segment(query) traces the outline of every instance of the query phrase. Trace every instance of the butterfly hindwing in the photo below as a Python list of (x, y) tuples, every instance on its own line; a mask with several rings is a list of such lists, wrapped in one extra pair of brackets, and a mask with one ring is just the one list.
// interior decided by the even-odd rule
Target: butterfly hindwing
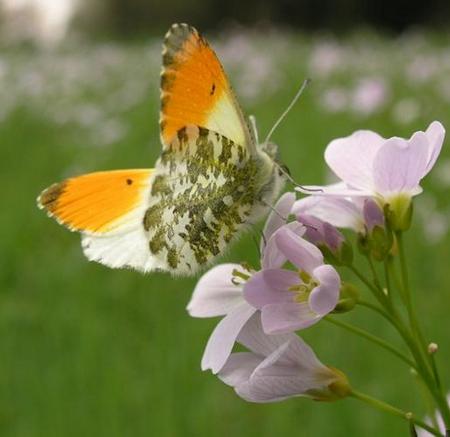
[(148, 249), (148, 241), (143, 228), (143, 218), (148, 205), (151, 177), (154, 170), (144, 169), (128, 170), (104, 171), (78, 176), (53, 185), (42, 192), (38, 199), (38, 205), (59, 222), (71, 230), (81, 232), (83, 249), (88, 259), (97, 261), (112, 267), (120, 267), (129, 266), (145, 272), (154, 268), (151, 255)]
[(195, 29), (185, 24), (174, 24), (166, 35), (163, 50), (163, 66), (161, 76), (161, 104), (160, 127), (163, 146), (168, 146), (180, 129), (188, 125), (197, 125), (216, 132), (230, 139), (235, 143), (249, 148), (254, 152), (255, 146), (246, 122), (222, 67), (216, 55), (207, 42)]
[(150, 251), (174, 274), (191, 274), (209, 263), (220, 254), (241, 229), (259, 217), (263, 206), (259, 197), (261, 192), (260, 179), (261, 163), (254, 159), (245, 147), (236, 143), (216, 132), (201, 127), (190, 125), (178, 131), (173, 141), (163, 152), (156, 165), (151, 194), (150, 206), (145, 214), (144, 226), (148, 234)]

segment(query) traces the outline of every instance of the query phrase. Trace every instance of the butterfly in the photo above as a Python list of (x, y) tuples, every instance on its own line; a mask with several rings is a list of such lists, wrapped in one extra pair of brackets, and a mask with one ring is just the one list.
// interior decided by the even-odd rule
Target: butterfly
[(38, 206), (70, 230), (81, 232), (83, 251), (87, 258), (113, 268), (129, 267), (143, 272), (164, 271), (177, 275), (191, 275), (215, 260), (244, 228), (254, 223), (263, 216), (279, 194), (285, 182), (285, 176), (277, 162), (277, 146), (271, 143), (256, 144), (256, 130), (252, 130), (238, 103), (220, 62), (206, 40), (192, 27), (186, 24), (173, 24), (165, 36), (162, 55), (160, 129), (162, 152), (153, 169), (137, 169), (94, 172), (65, 180), (44, 190), (37, 199)]

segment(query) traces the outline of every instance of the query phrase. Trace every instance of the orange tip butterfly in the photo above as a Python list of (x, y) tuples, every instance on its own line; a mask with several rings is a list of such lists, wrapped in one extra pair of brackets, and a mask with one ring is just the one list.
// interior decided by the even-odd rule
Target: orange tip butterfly
[(165, 36), (162, 56), (160, 130), (162, 152), (153, 169), (141, 169), (102, 171), (67, 179), (44, 190), (38, 198), (38, 205), (68, 229), (82, 233), (82, 249), (87, 258), (113, 268), (129, 267), (143, 272), (166, 271), (176, 275), (191, 275), (214, 260), (244, 228), (260, 219), (279, 194), (287, 177), (276, 161), (277, 146), (266, 141), (262, 144), (257, 143), (255, 129), (250, 129), (217, 56), (203, 37), (192, 27), (185, 24), (174, 24)]

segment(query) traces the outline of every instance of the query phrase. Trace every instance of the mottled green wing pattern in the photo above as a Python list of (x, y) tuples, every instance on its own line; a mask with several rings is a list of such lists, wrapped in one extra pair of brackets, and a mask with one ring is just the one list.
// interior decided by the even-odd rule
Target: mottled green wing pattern
[(150, 205), (145, 214), (144, 227), (148, 235), (150, 252), (157, 259), (160, 269), (170, 271), (175, 274), (191, 274), (210, 262), (220, 254), (241, 228), (261, 216), (265, 209), (261, 201), (262, 188), (268, 181), (264, 180), (268, 172), (260, 158), (252, 156), (246, 148), (215, 132), (196, 126), (188, 126), (179, 130), (174, 140), (163, 152), (157, 163), (151, 190)]

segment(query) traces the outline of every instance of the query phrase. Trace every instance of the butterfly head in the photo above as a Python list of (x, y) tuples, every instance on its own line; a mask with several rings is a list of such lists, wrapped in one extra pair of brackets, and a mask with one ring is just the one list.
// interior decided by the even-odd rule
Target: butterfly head
[(279, 160), (279, 146), (274, 143), (269, 141), (264, 143), (260, 145), (260, 149), (268, 155), (273, 161), (278, 162)]

